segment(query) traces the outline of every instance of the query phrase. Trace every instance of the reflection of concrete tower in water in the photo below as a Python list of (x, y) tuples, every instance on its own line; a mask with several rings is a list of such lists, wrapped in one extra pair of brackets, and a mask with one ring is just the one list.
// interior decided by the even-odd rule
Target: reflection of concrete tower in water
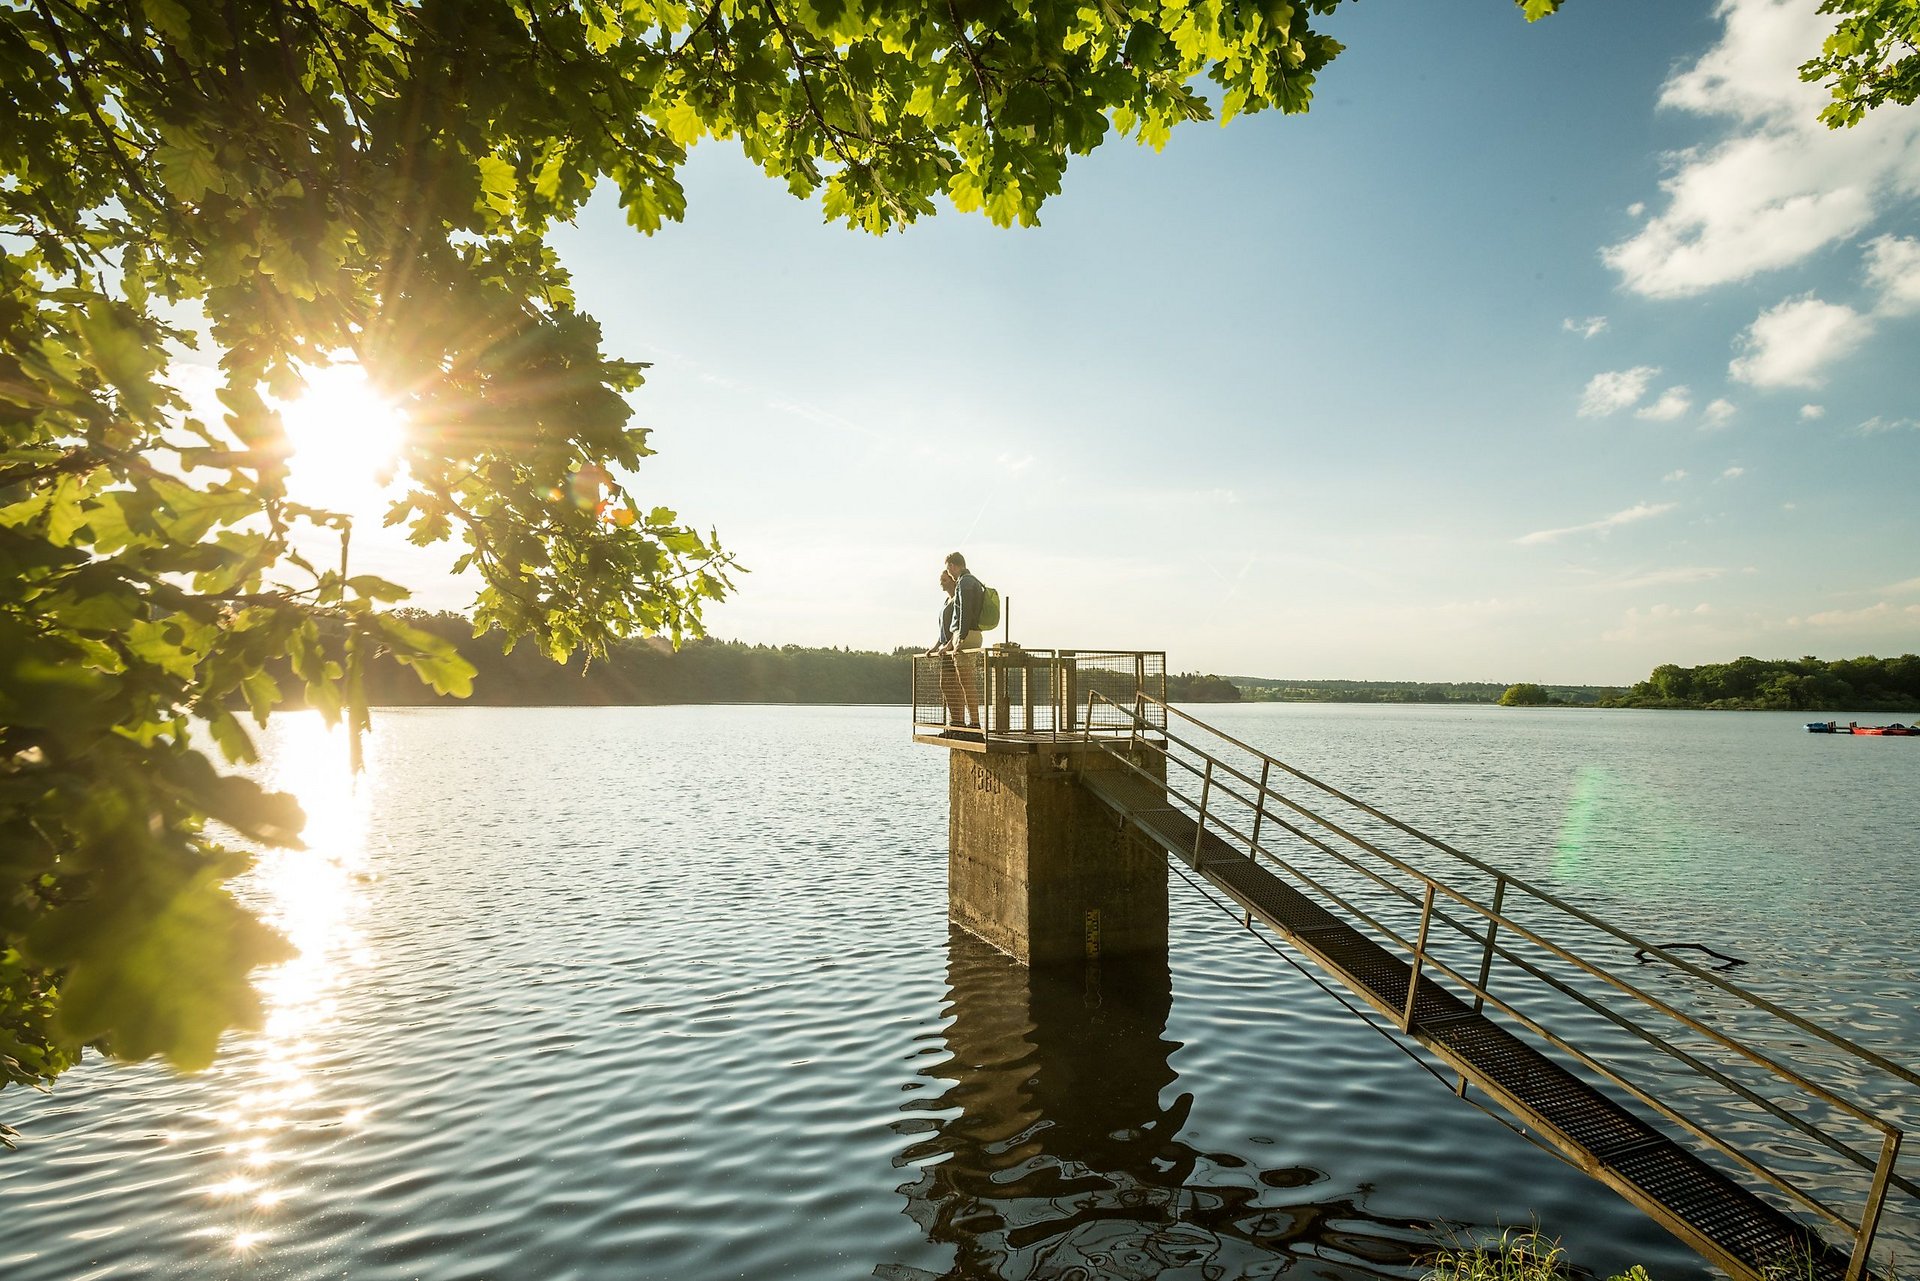
[[(1003, 1277), (1013, 1281), (1064, 1281), (1068, 1278), (1215, 1278), (1275, 1276), (1286, 1257), (1253, 1241), (1236, 1221), (1247, 1215), (1252, 1190), (1187, 1188), (1201, 1154), (1177, 1139), (1193, 1097), (1184, 1093), (1163, 1107), (1160, 1096), (1177, 1078), (1167, 1059), (1178, 1046), (1164, 1038), (1172, 987), (1165, 957), (1115, 964), (1085, 974), (1029, 969), (957, 929), (950, 940), (950, 1058), (923, 1073), (950, 1085), (937, 1097), (917, 1099), (907, 1110), (930, 1115), (901, 1123), (901, 1131), (925, 1136), (902, 1153), (898, 1163), (921, 1165), (920, 1177), (902, 1187), (910, 1213), (932, 1240), (957, 1248), (952, 1278)], [(879, 1276), (908, 1277), (926, 1274), (883, 1268)]]

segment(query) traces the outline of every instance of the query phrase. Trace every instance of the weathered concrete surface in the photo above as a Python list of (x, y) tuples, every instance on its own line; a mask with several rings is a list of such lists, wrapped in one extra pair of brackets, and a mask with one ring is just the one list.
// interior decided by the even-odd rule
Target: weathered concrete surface
[[(950, 753), (949, 913), (952, 921), (1029, 966), (1083, 961), (1090, 955), (1123, 956), (1164, 955), (1168, 940), (1168, 876), (1162, 851), (1123, 827), (1113, 812), (1073, 782), (1065, 754), (969, 752)], [(1125, 768), (1104, 751), (1071, 757), (1073, 767), (1085, 770)], [(1138, 763), (1154, 772), (1165, 767), (1156, 756)]]

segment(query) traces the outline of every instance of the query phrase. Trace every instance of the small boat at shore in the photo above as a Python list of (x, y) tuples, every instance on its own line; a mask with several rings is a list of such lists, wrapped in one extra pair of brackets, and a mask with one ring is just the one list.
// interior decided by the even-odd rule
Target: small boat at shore
[(1884, 726), (1862, 726), (1855, 722), (1844, 724), (1829, 722), (1808, 722), (1805, 727), (1809, 733), (1845, 734), (1868, 736), (1920, 737), (1920, 726), (1909, 726), (1898, 723)]

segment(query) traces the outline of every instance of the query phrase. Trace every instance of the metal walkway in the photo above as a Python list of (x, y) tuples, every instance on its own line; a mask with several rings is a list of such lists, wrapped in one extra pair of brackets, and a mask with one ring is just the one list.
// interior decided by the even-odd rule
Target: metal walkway
[[(1079, 782), (1131, 826), (1257, 919), (1458, 1074), (1457, 1093), (1473, 1087), (1734, 1277), (1765, 1281), (1856, 1281), (1876, 1275), (1871, 1249), (1890, 1190), (1920, 1199), (1920, 1188), (1897, 1171), (1902, 1128), (1733, 1035), (1758, 1021), (1780, 1024), (1796, 1042), (1796, 1064), (1839, 1061), (1849, 1082), (1865, 1073), (1920, 1087), (1920, 1077), (1688, 962), (1436, 840), (1144, 694), (1129, 708), (1096, 709), (1093, 695), (1084, 724), (1111, 724), (1120, 710), (1138, 732), (1087, 736), (1129, 766), (1080, 773)], [(1698, 1015), (1589, 959), (1594, 937), (1735, 1008)], [(1683, 1114), (1662, 1096), (1696, 1097), (1703, 1081), (1732, 1101), (1705, 1119)], [(1782, 1206), (1811, 1212), (1850, 1235), (1849, 1250), (1838, 1249)], [(1545, 1020), (1568, 1010), (1585, 1046), (1550, 1028)], [(1621, 1064), (1646, 1061), (1649, 1047), (1666, 1055), (1650, 1078)], [(1755, 1117), (1787, 1133), (1755, 1135)], [(1836, 1188), (1854, 1208), (1834, 1208)]]

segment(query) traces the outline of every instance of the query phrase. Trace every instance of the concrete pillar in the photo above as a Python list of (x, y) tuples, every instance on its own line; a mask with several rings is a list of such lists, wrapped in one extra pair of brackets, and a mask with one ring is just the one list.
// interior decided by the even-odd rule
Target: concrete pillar
[[(1069, 767), (1090, 771), (1126, 768), (1108, 752), (1070, 745), (1073, 751), (950, 753), (949, 915), (954, 922), (1030, 967), (1083, 961), (1091, 957), (1164, 956), (1168, 941), (1168, 876), (1163, 852), (1123, 826), (1116, 814), (1074, 782)], [(1164, 762), (1156, 754), (1142, 753), (1136, 763), (1163, 779)]]

